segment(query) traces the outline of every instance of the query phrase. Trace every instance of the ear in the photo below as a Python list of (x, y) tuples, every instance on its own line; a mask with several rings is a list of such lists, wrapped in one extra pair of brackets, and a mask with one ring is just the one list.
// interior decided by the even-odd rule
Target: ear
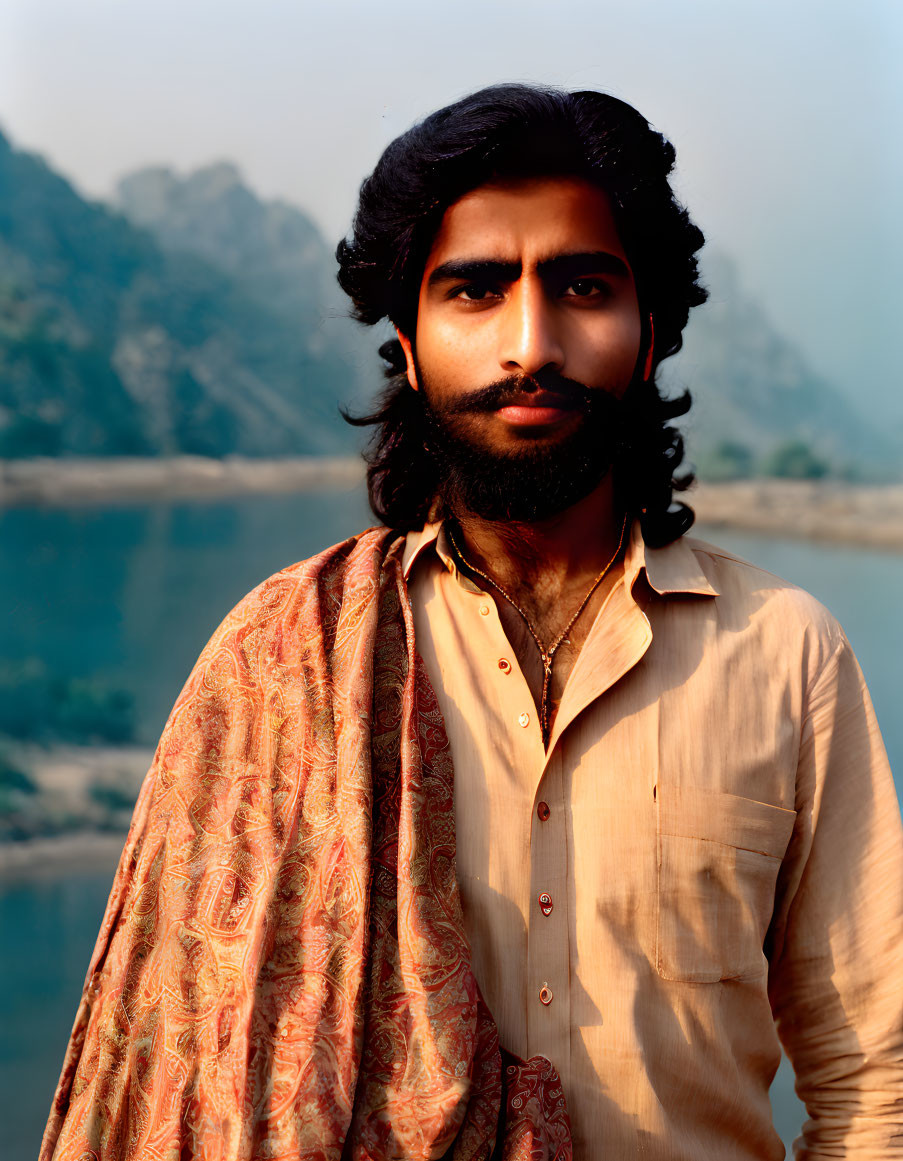
[(419, 390), (411, 340), (396, 327), (396, 333), (405, 355), (407, 368), (406, 372), (408, 381), (411, 387), (415, 390)]

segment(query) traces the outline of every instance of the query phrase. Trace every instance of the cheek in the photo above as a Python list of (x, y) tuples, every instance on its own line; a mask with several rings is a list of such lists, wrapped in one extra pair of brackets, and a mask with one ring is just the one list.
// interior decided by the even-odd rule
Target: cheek
[(440, 389), (446, 388), (453, 389), (457, 386), (471, 386), (486, 374), (486, 362), (489, 357), (490, 349), (480, 328), (472, 328), (464, 335), (459, 328), (432, 323), (417, 328), (417, 358), (424, 375)]
[(589, 319), (579, 328), (572, 366), (574, 372), (580, 371), (587, 381), (594, 385), (605, 386), (615, 390), (621, 385), (626, 389), (635, 369), (640, 352), (642, 330), (638, 314), (634, 312), (625, 312)]

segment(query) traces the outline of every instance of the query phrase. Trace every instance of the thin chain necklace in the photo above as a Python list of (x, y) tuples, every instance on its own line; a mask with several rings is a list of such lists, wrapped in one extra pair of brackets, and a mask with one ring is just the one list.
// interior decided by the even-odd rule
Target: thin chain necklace
[(453, 533), (451, 523), (447, 524), (448, 535), (458, 560), (467, 570), (488, 582), (521, 616), (538, 649), (543, 667), (543, 678), (540, 708), (540, 720), (543, 742), (547, 746), (549, 737), (549, 697), (554, 655), (587, 605), (591, 597), (615, 563), (623, 546), (628, 520), (625, 514), (617, 547), (614, 554), (593, 582), (576, 611), (562, 631), (549, 646), (545, 647), (528, 616), (518, 603), (489, 575), (469, 562), (458, 545)]

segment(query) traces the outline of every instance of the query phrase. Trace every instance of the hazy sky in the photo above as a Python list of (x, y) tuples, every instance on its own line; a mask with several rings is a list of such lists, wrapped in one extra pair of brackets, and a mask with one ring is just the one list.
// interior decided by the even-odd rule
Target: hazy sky
[(385, 2), (254, 0), (1, 0), (0, 5), (0, 124), (18, 145), (43, 153), (85, 193), (106, 197), (118, 176), (145, 163), (166, 163), (182, 170), (223, 158), (235, 159), (258, 192), (299, 203), (311, 212), (332, 240), (346, 232), (358, 186), (388, 140), (428, 111), (484, 83), (524, 79), (608, 90), (634, 104), (676, 143), (679, 160), (678, 190), (710, 239), (739, 259), (744, 281), (818, 370), (898, 424), (903, 424), (903, 385), (898, 363), (903, 235), (900, 225), (903, 5), (896, 0), (536, 0), (389, 0)]

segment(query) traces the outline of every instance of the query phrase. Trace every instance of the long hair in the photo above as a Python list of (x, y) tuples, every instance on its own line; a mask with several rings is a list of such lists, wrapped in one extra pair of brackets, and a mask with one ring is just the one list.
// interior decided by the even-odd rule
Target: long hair
[[(593, 182), (607, 193), (624, 249), (633, 270), (642, 319), (652, 316), (655, 336), (652, 375), (647, 383), (636, 377), (623, 400), (629, 422), (613, 466), (617, 497), (624, 510), (640, 519), (649, 544), (666, 544), (690, 528), (694, 513), (684, 504), (672, 505), (673, 491), (687, 488), (693, 477), (675, 475), (683, 457), (683, 440), (669, 422), (689, 410), (691, 398), (663, 399), (654, 381), (660, 361), (679, 351), (690, 308), (706, 301), (695, 256), (705, 239), (675, 197), (668, 179), (675, 161), (675, 148), (632, 107), (609, 95), (591, 91), (572, 93), (534, 85), (507, 84), (488, 87), (436, 112), (391, 143), (362, 187), (350, 237), (338, 245), (339, 282), (354, 304), (354, 317), (370, 326), (387, 317), (402, 333), (414, 338), (420, 282), (429, 251), (446, 209), (468, 191), (494, 180), (538, 176), (577, 176)], [(403, 532), (422, 526), (439, 486), (437, 465), (425, 447), (422, 402), (406, 381), (401, 343), (393, 339), (380, 347), (389, 384), (373, 414), (345, 418), (355, 425), (376, 427), (367, 453), (369, 498), (374, 513), (386, 524)]]

